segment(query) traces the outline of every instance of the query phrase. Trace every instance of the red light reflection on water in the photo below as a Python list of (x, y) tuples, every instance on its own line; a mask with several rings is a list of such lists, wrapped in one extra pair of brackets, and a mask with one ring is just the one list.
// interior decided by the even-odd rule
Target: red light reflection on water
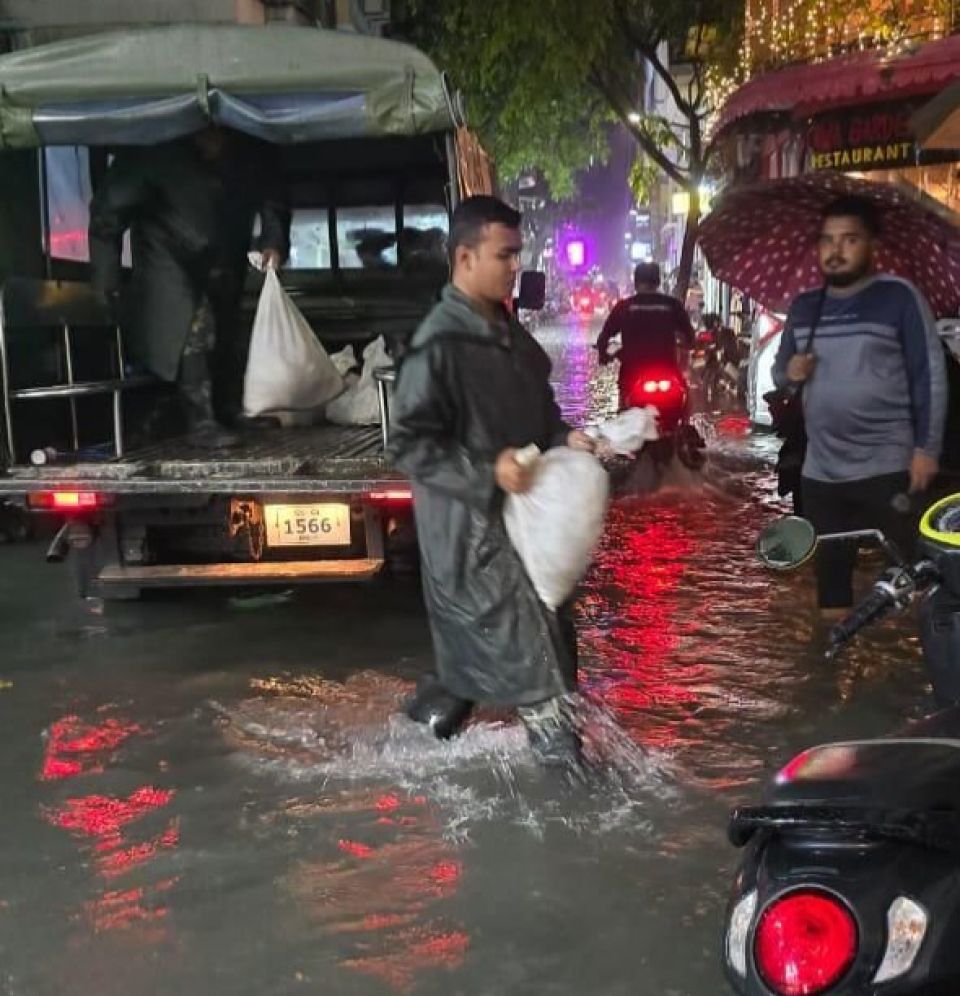
[[(612, 509), (607, 537), (597, 559), (597, 565), (584, 606), (589, 616), (601, 620), (589, 633), (589, 643), (602, 666), (589, 676), (590, 685), (619, 715), (620, 720), (648, 745), (666, 746), (676, 741), (670, 724), (658, 723), (653, 713), (665, 709), (669, 711), (697, 701), (697, 696), (688, 685), (676, 680), (676, 656), (682, 638), (683, 620), (678, 618), (678, 597), (684, 572), (695, 546), (680, 509), (669, 506), (638, 506), (633, 501)], [(684, 668), (687, 681), (697, 676), (697, 668)]]
[(103, 770), (102, 761), (97, 755), (111, 752), (132, 736), (143, 732), (137, 724), (106, 718), (96, 725), (86, 723), (75, 715), (68, 715), (54, 723), (48, 732), (40, 778), (44, 781), (56, 781), (86, 773), (95, 773)]
[[(167, 817), (158, 832), (136, 833), (171, 804), (176, 792), (145, 785), (123, 798), (96, 793), (68, 797), (58, 804), (41, 806), (41, 815), (49, 823), (81, 840), (81, 849), (89, 851), (95, 871), (111, 884), (133, 870), (146, 866), (162, 852), (176, 848), (180, 842), (179, 819)], [(101, 774), (120, 745), (144, 731), (138, 724), (107, 716), (92, 724), (74, 715), (67, 715), (50, 726), (39, 780), (52, 783), (75, 777)], [(162, 939), (165, 928), (157, 926), (168, 917), (168, 907), (162, 898), (177, 879), (168, 879), (148, 887), (111, 888), (83, 905), (88, 921), (95, 931), (150, 927), (143, 939), (154, 942)]]
[[(422, 796), (410, 797), (389, 793), (371, 797), (364, 807), (371, 815), (368, 840), (338, 839), (339, 859), (302, 865), (291, 880), (292, 889), (316, 921), (341, 939), (345, 953), (340, 966), (375, 978), (400, 993), (411, 993), (423, 972), (456, 969), (461, 965), (469, 946), (469, 933), (445, 921), (434, 907), (455, 894), (463, 875), (463, 866), (453, 846), (446, 842)], [(351, 803), (350, 811), (355, 814), (358, 807)]]

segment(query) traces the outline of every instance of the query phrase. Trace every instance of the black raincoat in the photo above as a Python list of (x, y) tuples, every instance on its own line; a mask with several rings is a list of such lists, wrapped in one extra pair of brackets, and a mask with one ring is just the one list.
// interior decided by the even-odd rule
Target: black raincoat
[(210, 302), (217, 328), (218, 350), (226, 349), (240, 337), (239, 308), (255, 216), (259, 211), (262, 227), (261, 247), (276, 249), (284, 259), (288, 255), (290, 212), (277, 188), (274, 155), (270, 147), (232, 135), (221, 157), (212, 162), (203, 160), (189, 139), (147, 148), (130, 149), (119, 152), (96, 192), (91, 205), (90, 248), (94, 284), (103, 294), (112, 295), (121, 288), (121, 249), (124, 232), (130, 230), (134, 273), (121, 317), (131, 358), (166, 382), (176, 380), (183, 348), (194, 314), (205, 297)]
[(509, 705), (529, 705), (570, 690), (576, 685), (576, 638), (568, 608), (553, 613), (540, 601), (506, 533), (502, 517), (504, 495), (495, 482), (494, 463), (502, 449), (535, 443), (543, 450), (563, 444), (571, 428), (562, 419), (549, 383), (550, 361), (539, 345), (505, 310), (503, 325), (492, 324), (477, 312), (462, 293), (448, 285), (441, 300), (418, 330), (400, 369), (393, 402), (390, 451), (396, 463), (412, 480), (425, 595), (441, 683), (453, 694), (471, 701)]

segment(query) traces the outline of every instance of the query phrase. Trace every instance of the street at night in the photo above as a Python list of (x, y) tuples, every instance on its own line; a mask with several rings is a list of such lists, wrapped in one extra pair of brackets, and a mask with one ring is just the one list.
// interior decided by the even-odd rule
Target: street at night
[[(400, 715), (399, 702), (433, 660), (419, 593), (414, 582), (306, 588), (262, 594), (167, 592), (133, 604), (78, 603), (67, 565), (49, 566), (39, 542), (1, 547), (0, 627), (6, 835), (0, 896), (0, 991), (9, 996), (220, 993), (666, 994), (705, 996), (723, 991), (720, 961), (724, 912), (737, 853), (725, 840), (728, 810), (749, 800), (795, 749), (826, 740), (886, 733), (923, 709), (924, 678), (908, 620), (867, 634), (839, 663), (826, 663), (812, 638), (812, 576), (773, 576), (753, 560), (758, 529), (781, 512), (770, 465), (775, 439), (746, 436), (742, 417), (711, 417), (709, 460), (703, 474), (679, 473), (656, 493), (615, 498), (600, 554), (576, 602), (593, 774), (582, 786), (535, 767), (521, 729), (509, 714), (481, 714), (458, 740), (442, 745)], [(593, 326), (569, 322), (538, 333), (554, 358), (557, 393), (574, 421), (607, 413), (613, 383), (593, 375)]]
[(958, 996), (960, 980), (960, 0), (0, 0), (0, 880), (0, 996)]

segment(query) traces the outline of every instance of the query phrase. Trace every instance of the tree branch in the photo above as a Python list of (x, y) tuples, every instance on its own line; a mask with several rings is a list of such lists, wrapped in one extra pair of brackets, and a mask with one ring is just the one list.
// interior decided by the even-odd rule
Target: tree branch
[(686, 117), (691, 116), (695, 110), (683, 96), (674, 77), (660, 59), (655, 46), (642, 46), (639, 50), (663, 81), (673, 97), (679, 111)]
[(589, 74), (590, 81), (603, 96), (645, 154), (654, 161), (661, 170), (672, 180), (685, 188), (689, 188), (690, 182), (684, 171), (663, 152), (653, 137), (646, 131), (630, 120), (630, 112), (625, 106), (625, 102), (620, 99), (597, 68), (593, 67)]

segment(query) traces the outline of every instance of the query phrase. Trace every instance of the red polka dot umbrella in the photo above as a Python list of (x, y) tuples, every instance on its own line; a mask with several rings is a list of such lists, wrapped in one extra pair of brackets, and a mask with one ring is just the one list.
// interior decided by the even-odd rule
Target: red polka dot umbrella
[(921, 201), (918, 196), (898, 186), (858, 179), (841, 173), (823, 172), (785, 180), (775, 180), (729, 190), (719, 199), (701, 227), (699, 240), (711, 270), (718, 278), (743, 291), (768, 308), (784, 311), (797, 294), (823, 283), (818, 264), (817, 241), (823, 209), (838, 196), (852, 194), (868, 198), (880, 212), (883, 229), (879, 239), (876, 261), (877, 271), (901, 276), (913, 282), (925, 295), (937, 317), (960, 315), (960, 228), (947, 217)]

